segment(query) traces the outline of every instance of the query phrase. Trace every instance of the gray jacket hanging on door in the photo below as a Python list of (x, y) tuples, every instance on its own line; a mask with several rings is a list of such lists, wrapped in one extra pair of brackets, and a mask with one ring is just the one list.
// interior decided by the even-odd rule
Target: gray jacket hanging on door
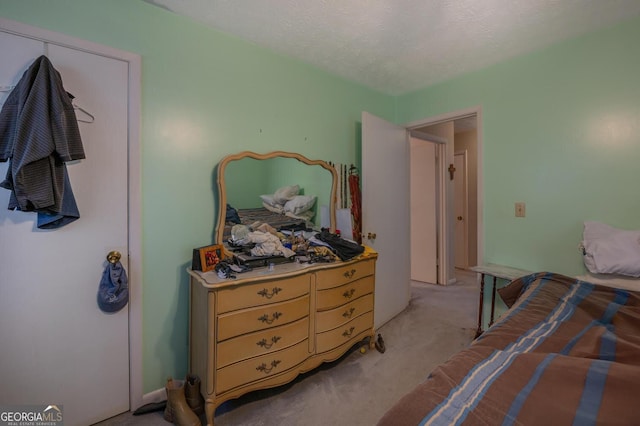
[(79, 218), (78, 210), (69, 180), (65, 162), (73, 160), (84, 159), (85, 155), (75, 114), (70, 95), (64, 89), (61, 77), (46, 56), (40, 56), (25, 72), (6, 100), (0, 112), (0, 162), (10, 162), (5, 181), (0, 182), (1, 187), (12, 190), (8, 208), (24, 211), (36, 211), (38, 215), (38, 228), (58, 228)]

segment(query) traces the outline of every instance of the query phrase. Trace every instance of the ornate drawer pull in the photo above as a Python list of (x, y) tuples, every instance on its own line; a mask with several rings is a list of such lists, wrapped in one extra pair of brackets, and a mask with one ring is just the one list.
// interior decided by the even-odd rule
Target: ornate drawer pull
[(275, 336), (271, 338), (271, 343), (267, 343), (269, 342), (265, 339), (264, 338), (260, 341), (256, 343), (257, 345), (262, 347), (266, 349), (269, 349), (282, 338), (278, 336)]
[(347, 332), (346, 329), (342, 335), (345, 337), (350, 337), (354, 331), (355, 329), (356, 328), (352, 326)]
[(351, 318), (351, 317), (355, 311), (355, 308), (353, 307), (351, 307), (350, 310), (346, 311), (343, 313), (343, 317), (347, 318)]
[(281, 316), (282, 316), (282, 313), (278, 312), (275, 312), (272, 316), (272, 317), (270, 320), (268, 314), (265, 314), (257, 319), (260, 321), (269, 324), (271, 324)]
[(351, 269), (350, 271), (345, 271), (344, 274), (343, 274), (345, 278), (350, 279), (355, 275), (356, 271), (355, 269)]
[(270, 299), (281, 291), (282, 291), (282, 288), (276, 287), (275, 286), (269, 294), (269, 292), (266, 288), (256, 293), (259, 295), (268, 299)]
[(260, 371), (266, 374), (268, 374), (282, 361), (278, 360), (275, 360), (271, 362), (271, 366), (267, 368), (267, 364), (263, 363), (257, 367), (256, 368), (257, 371)]
[(347, 291), (346, 290), (343, 294), (343, 297), (350, 299), (353, 295), (355, 293), (355, 289), (351, 289)]

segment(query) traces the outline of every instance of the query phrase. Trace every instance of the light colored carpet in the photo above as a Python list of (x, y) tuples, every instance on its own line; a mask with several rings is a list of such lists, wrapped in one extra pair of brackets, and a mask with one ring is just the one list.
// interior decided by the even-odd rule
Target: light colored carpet
[[(215, 426), (296, 426), (335, 425), (366, 426), (375, 425), (380, 417), (403, 395), (425, 379), (433, 368), (470, 343), (474, 337), (477, 320), (478, 288), (474, 274), (458, 271), (458, 283), (448, 286), (413, 283), (411, 302), (407, 309), (380, 328), (387, 350), (382, 354), (374, 350), (362, 354), (355, 348), (340, 359), (301, 376), (292, 383), (277, 388), (254, 392), (232, 401), (226, 402), (216, 410)], [(128, 425), (134, 426), (167, 425), (160, 411), (137, 416), (126, 413), (98, 424), (101, 426)]]

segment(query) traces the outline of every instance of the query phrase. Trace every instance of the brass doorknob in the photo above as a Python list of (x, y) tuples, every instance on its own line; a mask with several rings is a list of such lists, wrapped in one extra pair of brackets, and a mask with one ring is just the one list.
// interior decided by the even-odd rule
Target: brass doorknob
[(110, 251), (107, 255), (107, 257), (106, 258), (109, 263), (115, 264), (120, 261), (121, 257), (121, 253), (118, 251)]
[(376, 239), (376, 233), (372, 233), (370, 231), (367, 235), (367, 238), (370, 240)]
[(462, 216), (458, 216), (457, 219), (458, 221), (462, 221), (463, 219), (463, 217)]

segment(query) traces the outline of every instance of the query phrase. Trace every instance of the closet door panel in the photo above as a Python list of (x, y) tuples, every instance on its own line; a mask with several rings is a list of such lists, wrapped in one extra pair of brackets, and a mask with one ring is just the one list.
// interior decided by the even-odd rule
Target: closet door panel
[[(8, 96), (12, 86), (15, 86), (24, 72), (35, 59), (44, 53), (44, 44), (43, 42), (7, 33), (0, 32), (0, 52), (2, 52), (2, 66), (0, 66), (0, 108)], [(0, 163), (0, 179), (4, 179), (7, 163)], [(0, 194), (0, 200), (8, 199), (8, 194)]]
[[(90, 424), (129, 410), (129, 306), (115, 313), (106, 314), (97, 307), (97, 291), (109, 250), (119, 250), (122, 254), (121, 264), (128, 270), (128, 179), (127, 174), (128, 152), (128, 64), (122, 61), (58, 45), (0, 32), (0, 46), (3, 56), (0, 66), (0, 85), (15, 84), (38, 56), (45, 53), (62, 77), (64, 89), (75, 96), (74, 102), (95, 117), (92, 123), (78, 123), (87, 159), (67, 163), (70, 182), (80, 213), (78, 220), (55, 230), (41, 230), (36, 227), (36, 213), (6, 210), (10, 192), (0, 188), (0, 339), (2, 346), (0, 401), (6, 404), (49, 404), (63, 406), (64, 425), (83, 425)], [(90, 117), (76, 109), (77, 119), (91, 121)], [(0, 163), (0, 180), (5, 177), (7, 163)], [(2, 103), (8, 93), (0, 92)]]

